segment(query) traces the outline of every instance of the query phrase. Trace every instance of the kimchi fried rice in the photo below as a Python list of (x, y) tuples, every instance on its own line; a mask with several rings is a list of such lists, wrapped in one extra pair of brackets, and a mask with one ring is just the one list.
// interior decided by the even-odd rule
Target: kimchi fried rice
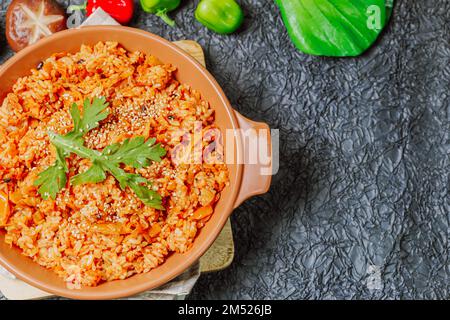
[[(30, 75), (18, 79), (0, 107), (0, 229), (4, 230), (7, 244), (20, 248), (22, 253), (40, 265), (52, 270), (63, 278), (69, 288), (80, 288), (84, 286), (95, 286), (103, 282), (126, 278), (138, 273), (145, 273), (161, 264), (172, 252), (183, 253), (190, 249), (198, 232), (210, 217), (223, 189), (228, 183), (228, 171), (224, 162), (176, 163), (170, 153), (181, 141), (184, 133), (194, 136), (194, 123), (201, 122), (203, 131), (215, 128), (214, 111), (198, 92), (175, 80), (175, 66), (161, 63), (156, 57), (139, 52), (129, 52), (117, 43), (101, 42), (93, 46), (82, 46), (79, 52), (54, 54), (32, 70)], [(43, 200), (34, 184), (38, 174), (54, 163), (56, 156), (47, 131), (65, 134), (74, 128), (69, 110), (74, 103), (81, 107), (85, 98), (104, 97), (109, 104), (109, 116), (85, 136), (85, 146), (100, 151), (108, 145), (138, 136), (155, 139), (167, 152), (161, 162), (152, 162), (150, 166), (141, 169), (125, 168), (129, 172), (137, 173), (152, 182), (150, 188), (160, 193), (165, 210), (158, 210), (145, 205), (129, 188), (122, 190), (114, 177), (109, 175), (105, 181), (74, 186), (69, 183), (52, 199)], [(88, 169), (91, 162), (72, 154), (67, 159), (69, 178)], [(201, 147), (209, 148), (205, 140)]]

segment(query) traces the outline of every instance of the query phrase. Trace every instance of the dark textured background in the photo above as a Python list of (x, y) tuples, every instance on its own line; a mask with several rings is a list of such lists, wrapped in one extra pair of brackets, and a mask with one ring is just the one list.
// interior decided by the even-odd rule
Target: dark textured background
[[(417, 298), (450, 298), (449, 236), (450, 204), (449, 196), (450, 116), (449, 86), (450, 78), (450, 2), (446, 0), (419, 0), (397, 1), (392, 21), (374, 48), (361, 57), (353, 59), (335, 59), (311, 57), (297, 52), (290, 43), (273, 1), (240, 1), (246, 13), (245, 25), (239, 34), (221, 37), (208, 31), (193, 20), (193, 12), (196, 1), (186, 1), (174, 15), (179, 27), (171, 29), (154, 17), (138, 11), (133, 25), (172, 40), (187, 39), (197, 40), (205, 49), (208, 67), (222, 86), (236, 109), (249, 118), (267, 122), (274, 128), (280, 128), (280, 169), (268, 194), (248, 201), (235, 211), (232, 218), (237, 252), (234, 263), (226, 271), (202, 276), (190, 297), (195, 299), (226, 298), (262, 299)], [(11, 55), (4, 38), (0, 36), (0, 62)], [(378, 276), (381, 282), (372, 286), (366, 284)], [(0, 17), (0, 29), (4, 24), (4, 12)], [(1, 1), (4, 10), (9, 1)]]

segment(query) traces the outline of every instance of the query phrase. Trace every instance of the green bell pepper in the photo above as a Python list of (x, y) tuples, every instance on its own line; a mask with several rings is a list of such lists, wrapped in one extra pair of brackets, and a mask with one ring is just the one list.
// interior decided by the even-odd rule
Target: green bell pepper
[(359, 55), (369, 48), (375, 41), (384, 27), (392, 7), (393, 0), (354, 0), (350, 1), (336, 0), (274, 0), (279, 7), (288, 32), (295, 46), (300, 50), (308, 54), (323, 56), (355, 56)]
[(237, 2), (233, 0), (201, 0), (195, 12), (195, 16), (197, 20), (209, 29), (220, 34), (228, 34), (237, 30), (241, 25), (244, 19), (243, 11)]
[(180, 4), (182, 0), (140, 0), (141, 5), (144, 11), (148, 13), (154, 14), (160, 17), (166, 23), (171, 26), (175, 26), (175, 21), (170, 18), (167, 14), (168, 12), (172, 11), (177, 8)]

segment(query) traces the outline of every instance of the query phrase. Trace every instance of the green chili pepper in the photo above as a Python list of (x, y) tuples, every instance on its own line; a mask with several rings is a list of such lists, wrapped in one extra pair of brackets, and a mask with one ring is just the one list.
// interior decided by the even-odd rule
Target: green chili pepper
[(350, 1), (336, 0), (274, 0), (280, 9), (284, 23), (293, 42), (298, 49), (308, 54), (324, 56), (356, 56), (361, 54), (373, 44), (386, 24), (387, 18), (392, 8), (393, 0), (354, 0)]
[(140, 0), (141, 6), (145, 12), (154, 14), (160, 17), (166, 23), (171, 26), (175, 26), (175, 21), (170, 18), (167, 14), (168, 12), (172, 11), (177, 8), (180, 4), (182, 0)]
[(195, 12), (195, 16), (197, 20), (209, 29), (220, 34), (228, 34), (237, 30), (242, 24), (244, 17), (242, 9), (236, 1), (232, 0), (201, 0)]

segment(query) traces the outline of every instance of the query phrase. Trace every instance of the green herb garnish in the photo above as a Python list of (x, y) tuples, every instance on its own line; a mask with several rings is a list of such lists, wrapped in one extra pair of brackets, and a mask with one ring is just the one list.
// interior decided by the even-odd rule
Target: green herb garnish
[(101, 152), (85, 147), (83, 137), (86, 133), (98, 126), (100, 121), (104, 120), (109, 114), (107, 110), (108, 104), (104, 99), (94, 98), (91, 104), (87, 98), (84, 102), (84, 110), (82, 118), (78, 107), (75, 103), (70, 110), (75, 129), (63, 136), (49, 131), (50, 140), (56, 149), (57, 158), (54, 164), (40, 174), (35, 183), (43, 199), (55, 198), (57, 193), (66, 185), (68, 169), (65, 158), (73, 153), (82, 158), (91, 160), (92, 165), (88, 170), (73, 177), (70, 182), (73, 185), (92, 183), (98, 183), (104, 181), (109, 173), (117, 179), (122, 190), (128, 187), (135, 192), (136, 196), (148, 206), (158, 209), (163, 209), (160, 195), (148, 187), (150, 182), (138, 174), (128, 173), (121, 168), (122, 163), (137, 169), (149, 166), (152, 161), (160, 162), (166, 151), (159, 143), (155, 145), (156, 139), (150, 139), (146, 141), (144, 137), (136, 137), (128, 139), (121, 143), (116, 143), (108, 146)]
[(65, 187), (67, 181), (67, 177), (68, 169), (64, 156), (61, 151), (57, 149), (57, 158), (54, 164), (46, 169), (46, 170), (40, 173), (38, 179), (35, 180), (34, 185), (39, 186), (38, 191), (41, 195), (43, 199), (47, 199), (50, 197), (54, 199), (59, 191)]

